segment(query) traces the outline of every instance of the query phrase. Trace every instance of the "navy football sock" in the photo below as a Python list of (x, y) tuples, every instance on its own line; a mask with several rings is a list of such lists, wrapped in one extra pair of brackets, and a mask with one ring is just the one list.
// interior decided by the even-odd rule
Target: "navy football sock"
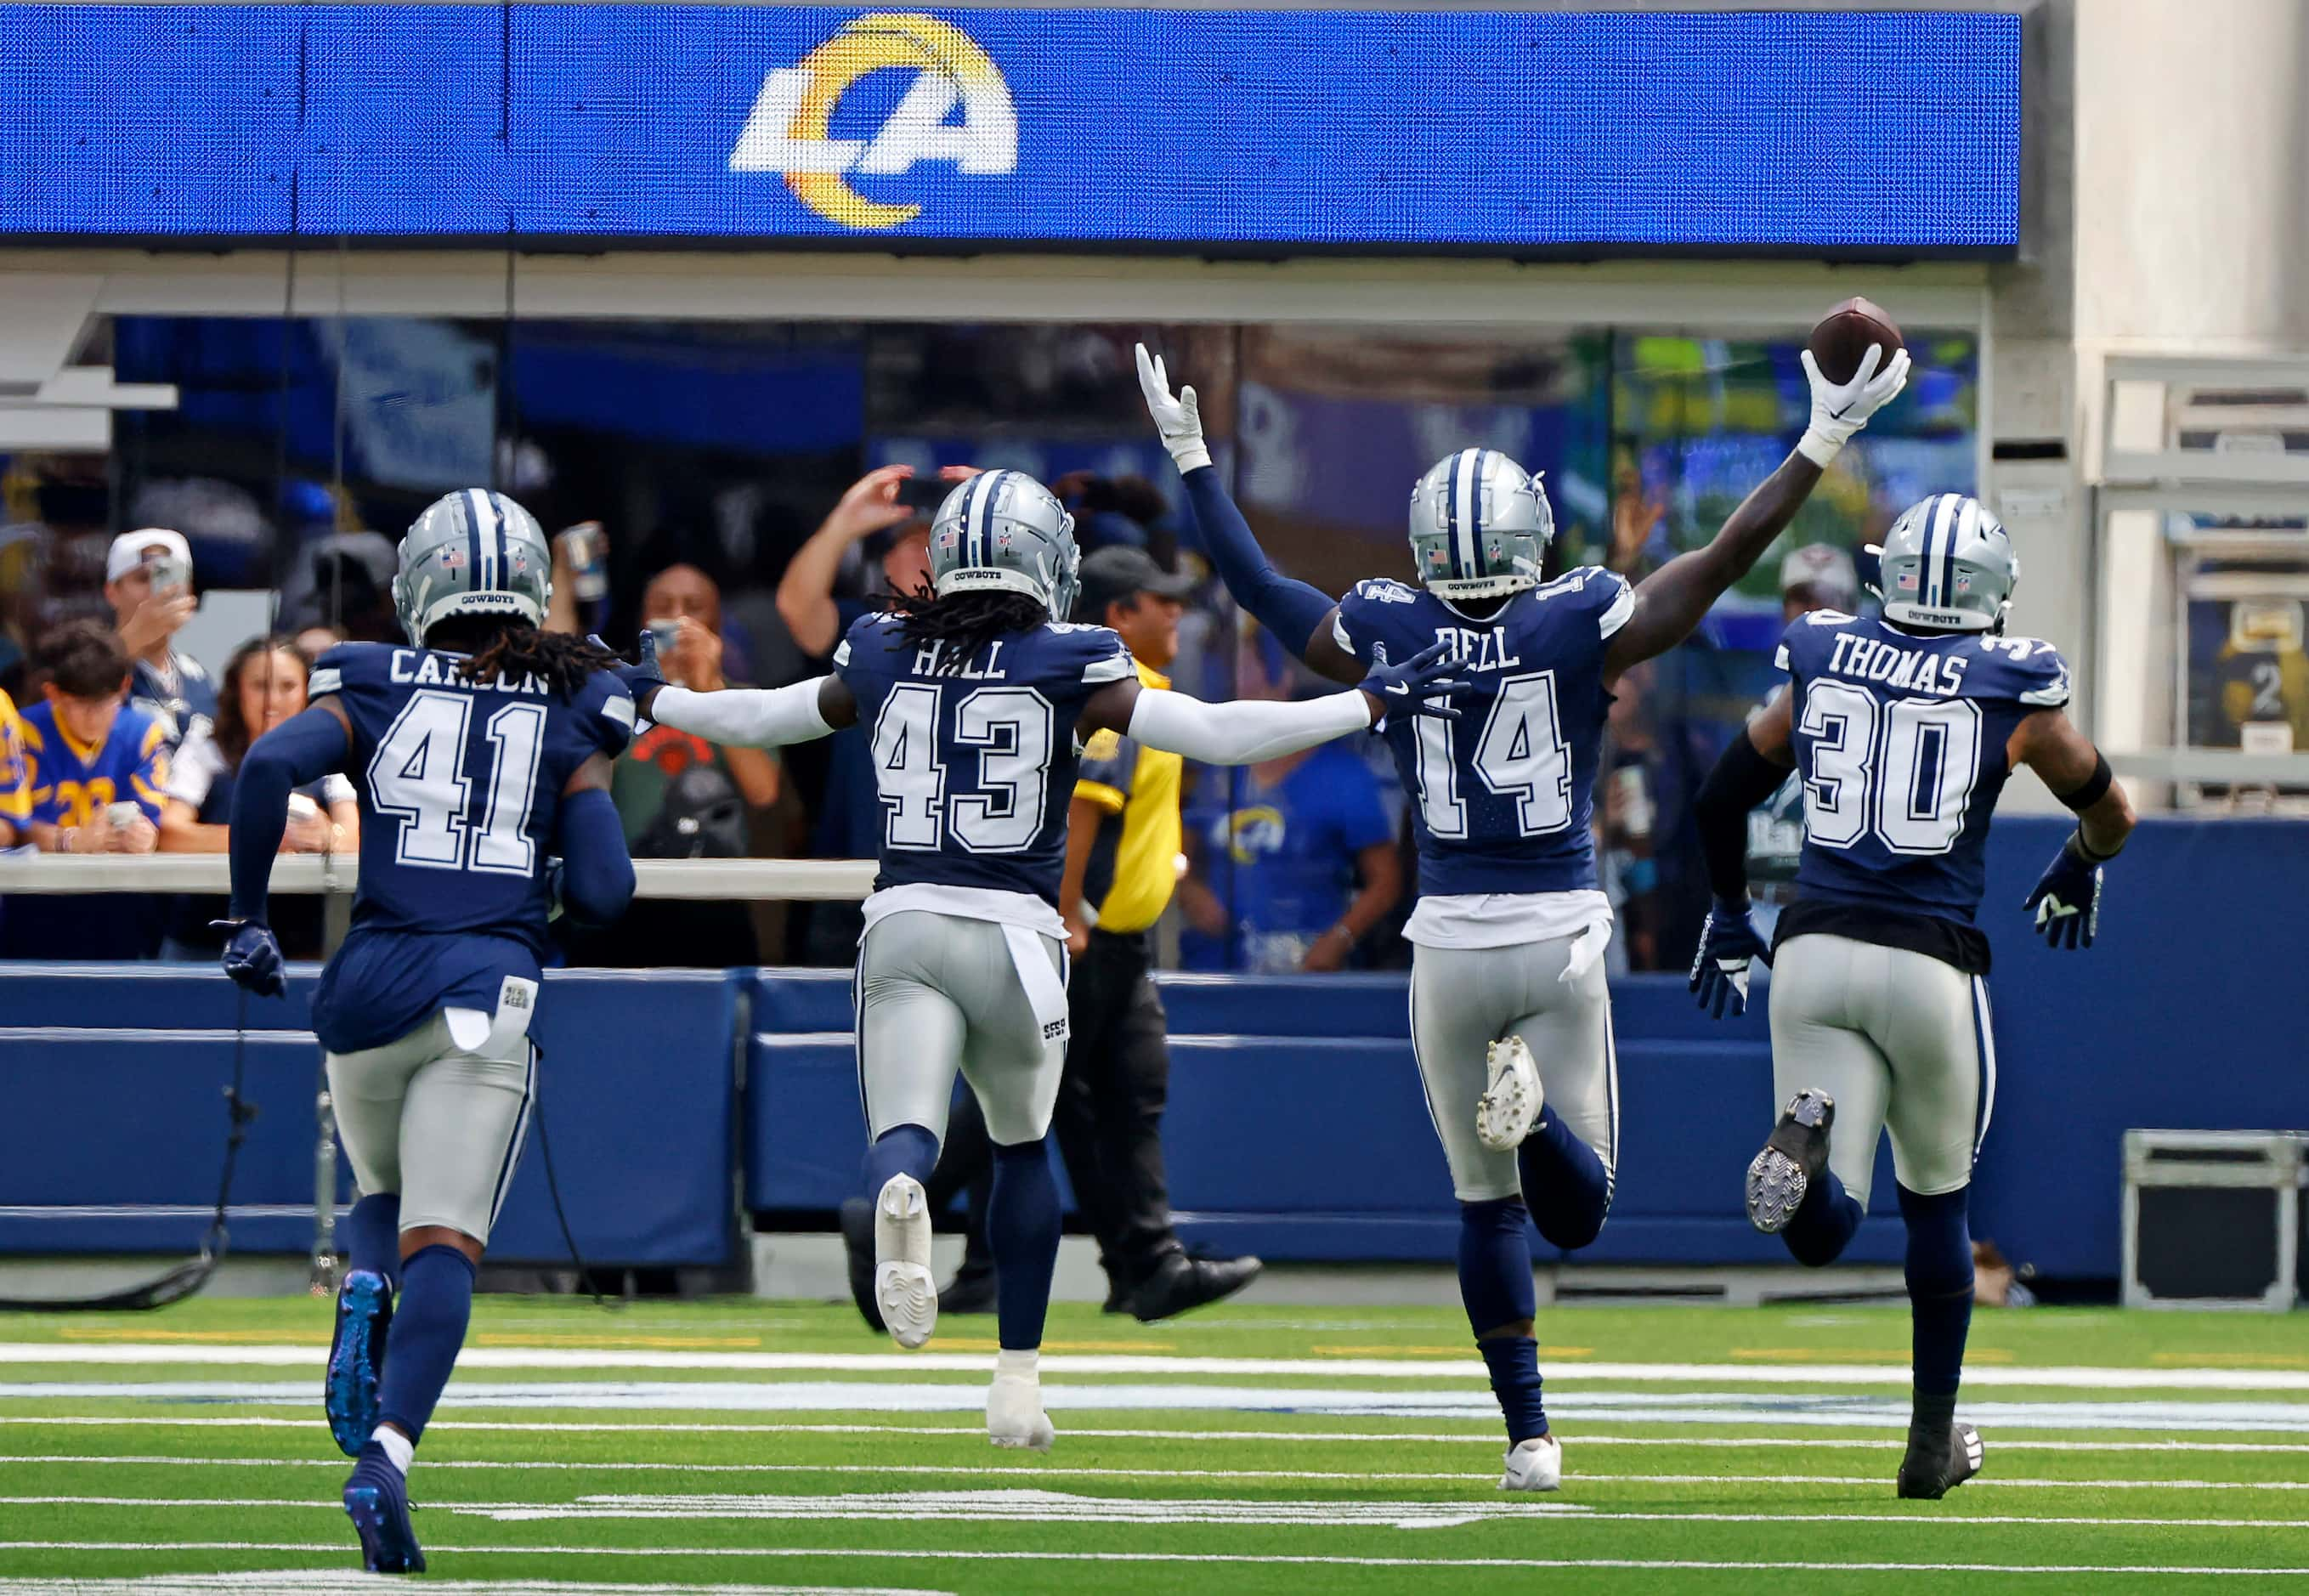
[(1818, 1178), (1811, 1183), (1805, 1195), (1781, 1234), (1788, 1251), (1802, 1264), (1813, 1267), (1824, 1266), (1838, 1257), (1853, 1238), (1865, 1213), (1860, 1203), (1850, 1196), (1832, 1169), (1823, 1168)]
[(399, 1236), (400, 1198), (397, 1193), (364, 1195), (353, 1204), (347, 1220), (349, 1271), (368, 1271), (383, 1276), (393, 1289), (398, 1290), (402, 1272)]
[(1898, 1195), (1907, 1234), (1904, 1271), (1912, 1307), (1914, 1384), (1917, 1398), (1952, 1397), (1958, 1390), (1974, 1298), (1974, 1266), (1967, 1223), (1968, 1187), (1928, 1197), (1900, 1187)]
[(1478, 1336), (1535, 1317), (1535, 1298), (1524, 1205), (1513, 1197), (1461, 1204), (1457, 1262), (1460, 1286), (1472, 1332)]
[(416, 1251), (402, 1265), (403, 1281), (387, 1338), (387, 1358), (379, 1389), (379, 1419), (402, 1429), (412, 1443), (419, 1439), (448, 1380), (466, 1334), (476, 1274), (475, 1264), (454, 1247), (436, 1244)]
[(1612, 1197), (1612, 1180), (1597, 1153), (1570, 1130), (1551, 1104), (1546, 1104), (1517, 1152), (1520, 1184), (1527, 1208), (1543, 1238), (1554, 1247), (1569, 1250), (1585, 1247), (1596, 1239), (1604, 1222)]
[(904, 1172), (926, 1186), (938, 1161), (938, 1142), (926, 1127), (912, 1124), (903, 1124), (887, 1130), (869, 1147), (863, 1165), (867, 1197), (878, 1198), (883, 1186), (895, 1175)]
[(1505, 1419), (1511, 1445), (1547, 1433), (1535, 1339), (1527, 1334), (1486, 1336), (1485, 1333), (1528, 1323), (1536, 1312), (1525, 1208), (1519, 1200), (1506, 1198), (1462, 1204), (1457, 1260), (1463, 1301)]
[(996, 1266), (999, 1341), (1003, 1350), (1025, 1351), (1041, 1347), (1061, 1229), (1061, 1210), (1045, 1141), (994, 1147), (994, 1174), (985, 1227)]
[(1489, 1370), (1491, 1384), (1504, 1416), (1510, 1447), (1548, 1434), (1549, 1428), (1543, 1404), (1543, 1382), (1538, 1367), (1535, 1338), (1529, 1336), (1481, 1338), (1476, 1343)]

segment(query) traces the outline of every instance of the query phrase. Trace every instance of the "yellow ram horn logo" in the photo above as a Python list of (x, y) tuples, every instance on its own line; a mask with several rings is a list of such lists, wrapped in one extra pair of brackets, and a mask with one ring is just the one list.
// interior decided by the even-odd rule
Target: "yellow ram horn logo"
[[(857, 18), (792, 66), (770, 71), (728, 162), (731, 171), (778, 172), (800, 202), (831, 221), (858, 230), (886, 230), (915, 220), (922, 206), (872, 201), (849, 185), (848, 174), (897, 175), (925, 160), (952, 161), (963, 174), (1002, 175), (1016, 168), (1016, 121), (1007, 86), (990, 57), (970, 37), (938, 18), (915, 13), (874, 13)], [(844, 92), (869, 73), (885, 70), (910, 70), (917, 75), (872, 141), (832, 139), (831, 120)], [(949, 125), (948, 118), (958, 105), (963, 120)]]

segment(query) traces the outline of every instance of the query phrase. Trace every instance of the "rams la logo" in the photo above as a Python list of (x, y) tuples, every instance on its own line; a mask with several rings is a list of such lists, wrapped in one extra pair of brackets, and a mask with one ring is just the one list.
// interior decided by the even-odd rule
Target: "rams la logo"
[[(770, 71), (729, 160), (730, 171), (780, 173), (797, 199), (817, 214), (843, 227), (882, 231), (914, 220), (921, 205), (872, 201), (848, 185), (847, 174), (896, 175), (923, 161), (951, 161), (962, 174), (1006, 175), (1016, 168), (1016, 118), (1007, 85), (992, 62), (973, 39), (938, 18), (915, 13), (873, 13), (856, 18), (793, 66)], [(844, 93), (869, 74), (886, 70), (912, 72), (912, 83), (871, 141), (829, 137), (832, 117)]]

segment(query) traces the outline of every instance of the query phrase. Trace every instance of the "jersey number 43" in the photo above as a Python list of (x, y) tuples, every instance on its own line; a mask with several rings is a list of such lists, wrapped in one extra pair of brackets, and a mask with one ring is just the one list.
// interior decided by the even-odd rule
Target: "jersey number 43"
[[(872, 754), (890, 847), (921, 850), (939, 850), (949, 836), (970, 852), (1018, 852), (1032, 847), (1043, 828), (1054, 741), (1053, 708), (1039, 691), (1027, 687), (979, 687), (962, 695), (943, 729), (944, 686), (904, 682), (891, 689), (873, 726)], [(976, 782), (958, 781), (952, 763), (974, 756)]]

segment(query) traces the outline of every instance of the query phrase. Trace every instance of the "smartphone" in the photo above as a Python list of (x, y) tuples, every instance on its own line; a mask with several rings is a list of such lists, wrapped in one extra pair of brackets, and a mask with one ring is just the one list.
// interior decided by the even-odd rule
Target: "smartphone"
[(898, 485), (896, 502), (900, 505), (924, 513), (934, 513), (957, 485), (934, 476), (903, 479)]
[(147, 562), (146, 567), (151, 576), (151, 590), (153, 594), (159, 595), (182, 590), (189, 583), (191, 574), (188, 563), (166, 554)]
[(657, 659), (662, 663), (671, 655), (679, 633), (680, 624), (679, 619), (657, 619), (645, 623), (645, 630), (654, 637)]
[(142, 814), (141, 807), (132, 801), (120, 801), (108, 805), (107, 812), (108, 824), (113, 830), (125, 830), (133, 825)]

